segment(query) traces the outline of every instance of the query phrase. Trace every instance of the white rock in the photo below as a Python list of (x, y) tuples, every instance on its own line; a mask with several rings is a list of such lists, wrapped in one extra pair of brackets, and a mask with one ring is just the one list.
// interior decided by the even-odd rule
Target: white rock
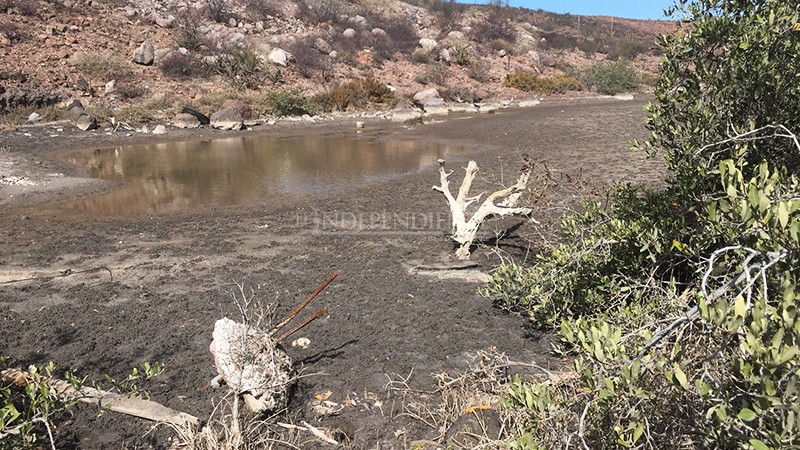
[(532, 100), (523, 100), (519, 102), (519, 107), (524, 108), (532, 107), (540, 104), (541, 103), (539, 100), (535, 99), (530, 99)]
[(343, 36), (346, 38), (353, 38), (356, 36), (356, 32), (354, 29), (350, 28), (347, 29), (343, 31)]
[(435, 40), (428, 38), (423, 38), (419, 40), (419, 46), (423, 48), (425, 50), (429, 52), (432, 52), (438, 45), (438, 44)]
[(289, 61), (293, 60), (294, 58), (292, 54), (280, 48), (275, 48), (268, 54), (268, 61), (274, 64), (285, 67), (287, 66)]
[(404, 123), (416, 121), (421, 119), (423, 115), (422, 111), (414, 109), (415, 110), (409, 110), (397, 111), (393, 112), (391, 117), (391, 121), (397, 123)]
[(152, 129), (152, 134), (157, 135), (163, 135), (167, 133), (167, 130), (165, 126), (161, 124), (158, 125), (157, 124), (153, 130)]

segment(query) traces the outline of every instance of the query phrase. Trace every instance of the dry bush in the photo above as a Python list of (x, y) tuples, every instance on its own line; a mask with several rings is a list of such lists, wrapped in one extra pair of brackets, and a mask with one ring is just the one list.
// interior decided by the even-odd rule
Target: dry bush
[(490, 14), (482, 21), (475, 24), (472, 29), (472, 37), (476, 42), (487, 43), (499, 39), (514, 43), (516, 42), (516, 33), (513, 23), (504, 13), (504, 8), (492, 8)]
[(4, 35), (10, 42), (20, 41), (23, 39), (23, 35), (18, 26), (18, 25), (12, 22), (3, 20), (4, 21), (0, 21), (0, 35)]
[(207, 0), (204, 12), (205, 17), (217, 23), (227, 23), (230, 18), (237, 18), (233, 12), (229, 8), (229, 4), (227, 0)]
[(416, 48), (412, 53), (409, 58), (411, 62), (419, 64), (426, 64), (431, 63), (434, 59), (434, 55), (429, 51), (425, 49), (421, 48)]
[(125, 59), (112, 51), (105, 51), (103, 52), (92, 52), (80, 53), (75, 57), (74, 62), (75, 67), (86, 76), (106, 80), (122, 80), (130, 78), (133, 74), (129, 65)]
[(448, 75), (448, 66), (442, 63), (438, 63), (432, 65), (426, 70), (415, 77), (415, 81), (421, 84), (430, 84), (443, 85), (446, 83)]
[(329, 56), (321, 54), (319, 50), (314, 45), (317, 36), (306, 36), (298, 39), (292, 44), (287, 46), (287, 50), (294, 56), (294, 63), (292, 67), (305, 78), (311, 78), (317, 74), (324, 81), (328, 80), (332, 74), (333, 66)]
[(363, 108), (371, 104), (394, 104), (397, 100), (392, 91), (386, 84), (374, 78), (369, 77), (360, 80), (356, 80), (338, 85), (321, 94), (316, 95), (312, 100), (321, 110), (329, 112), (335, 110), (344, 111), (351, 107), (356, 108)]
[(276, 0), (244, 0), (242, 1), (247, 18), (253, 21), (258, 21), (265, 20), (268, 16), (279, 17), (282, 15), (281, 6), (280, 2)]
[(454, 0), (427, 0), (427, 6), (429, 10), (433, 15), (439, 28), (444, 32), (454, 29), (457, 25), (463, 14), (466, 10), (466, 6), (457, 2)]
[(490, 72), (491, 68), (491, 64), (485, 60), (478, 58), (473, 58), (469, 63), (467, 67), (467, 72), (469, 77), (479, 82), (484, 83), (491, 81), (492, 77)]
[(0, 0), (0, 12), (9, 13), (13, 10), (16, 10), (20, 15), (27, 16), (35, 16), (38, 14), (39, 6), (37, 0)]
[(203, 47), (212, 47), (205, 34), (200, 31), (200, 28), (203, 24), (203, 20), (200, 14), (195, 10), (191, 8), (184, 13), (178, 14), (176, 24), (177, 30), (175, 34), (175, 42), (177, 47), (182, 47), (194, 52), (200, 51)]
[(474, 94), (472, 90), (459, 87), (455, 86), (444, 89), (440, 89), (439, 92), (440, 96), (448, 103), (471, 103), (474, 99)]
[(613, 60), (622, 59), (631, 60), (640, 54), (647, 53), (649, 49), (649, 44), (632, 35), (628, 35), (615, 40), (608, 51), (608, 57)]
[(127, 80), (117, 82), (116, 89), (116, 93), (121, 97), (125, 99), (133, 99), (141, 97), (147, 93), (147, 89), (140, 83)]
[(185, 54), (178, 51), (174, 51), (166, 56), (159, 64), (161, 72), (167, 77), (176, 78), (188, 78), (202, 76), (208, 74), (208, 67), (194, 56), (190, 54)]
[(419, 36), (415, 28), (406, 21), (388, 17), (378, 14), (367, 14), (367, 19), (371, 26), (382, 29), (386, 32), (386, 36), (378, 36), (374, 37), (373, 48), (373, 56), (375, 64), (381, 64), (384, 60), (391, 59), (397, 52), (407, 56), (415, 49), (419, 40)]
[(341, 0), (307, 0), (306, 3), (315, 13), (317, 23), (329, 23), (333, 25), (345, 25), (343, 20), (350, 16), (363, 13), (360, 6)]
[(571, 50), (579, 46), (579, 37), (558, 32), (546, 32), (540, 33), (540, 37), (545, 39), (541, 45), (543, 49), (562, 50)]

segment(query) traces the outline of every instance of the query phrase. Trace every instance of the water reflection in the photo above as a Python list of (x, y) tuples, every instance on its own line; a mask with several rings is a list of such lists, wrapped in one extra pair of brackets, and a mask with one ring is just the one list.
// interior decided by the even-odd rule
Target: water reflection
[(190, 209), (210, 205), (235, 205), (252, 203), (267, 196), (288, 193), (298, 194), (346, 187), (376, 179), (383, 179), (414, 171), (433, 164), (453, 149), (446, 146), (416, 142), (379, 142), (371, 140), (340, 137), (309, 137), (284, 139), (259, 136), (247, 136), (206, 141), (180, 142), (76, 152), (66, 155), (67, 160), (87, 169), (91, 177), (124, 183), (119, 190), (71, 202), (67, 207), (103, 214), (121, 214), (135, 212), (161, 212)]

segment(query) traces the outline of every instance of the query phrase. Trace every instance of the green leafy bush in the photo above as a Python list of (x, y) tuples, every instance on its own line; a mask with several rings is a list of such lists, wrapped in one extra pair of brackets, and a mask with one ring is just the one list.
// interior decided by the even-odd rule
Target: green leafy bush
[(607, 62), (597, 64), (586, 71), (583, 77), (583, 81), (590, 86), (594, 86), (598, 92), (608, 95), (613, 95), (624, 92), (629, 92), (639, 88), (637, 73), (628, 65), (622, 62)]
[(279, 116), (295, 116), (315, 113), (315, 109), (312, 103), (303, 93), (302, 89), (296, 88), (288, 89), (269, 92), (266, 96), (272, 114)]
[(540, 76), (524, 72), (516, 72), (506, 76), (503, 85), (525, 91), (544, 93), (542, 94), (563, 93), (570, 91), (578, 91), (582, 89), (582, 85), (576, 78), (569, 76), (554, 76), (548, 77)]
[(765, 449), (796, 448), (800, 443), (800, 315), (798, 309), (800, 270), (800, 145), (794, 133), (800, 130), (800, 85), (794, 82), (800, 67), (800, 15), (796, 2), (729, 2), (722, 0), (698, 0), (682, 4), (688, 30), (663, 39), (665, 57), (647, 123), (653, 137), (644, 147), (652, 152), (663, 151), (670, 173), (667, 187), (658, 193), (620, 187), (609, 196), (606, 204), (588, 203), (584, 214), (564, 219), (565, 242), (541, 256), (534, 267), (505, 266), (498, 270), (485, 293), (505, 308), (525, 311), (543, 328), (559, 331), (561, 342), (557, 349), (572, 358), (571, 375), (543, 383), (513, 382), (504, 404), (525, 414), (526, 431), (511, 448), (556, 448), (570, 442), (582, 448), (684, 448)]
[(462, 66), (468, 66), (471, 60), (469, 46), (465, 43), (456, 43), (452, 48), (451, 57), (452, 63)]

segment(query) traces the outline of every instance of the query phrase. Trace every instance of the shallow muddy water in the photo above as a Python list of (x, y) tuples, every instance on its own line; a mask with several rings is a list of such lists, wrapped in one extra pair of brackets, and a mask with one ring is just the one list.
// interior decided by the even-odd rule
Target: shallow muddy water
[(379, 141), (368, 138), (354, 138), (342, 136), (312, 136), (285, 138), (265, 136), (247, 136), (213, 140), (166, 143), (72, 152), (65, 155), (66, 161), (85, 169), (89, 177), (120, 183), (120, 188), (109, 192), (68, 202), (65, 208), (106, 215), (187, 210), (208, 206), (225, 206), (251, 204), (272, 195), (287, 194), (300, 194), (339, 189), (413, 172), (429, 166), (459, 148), (416, 141)]

